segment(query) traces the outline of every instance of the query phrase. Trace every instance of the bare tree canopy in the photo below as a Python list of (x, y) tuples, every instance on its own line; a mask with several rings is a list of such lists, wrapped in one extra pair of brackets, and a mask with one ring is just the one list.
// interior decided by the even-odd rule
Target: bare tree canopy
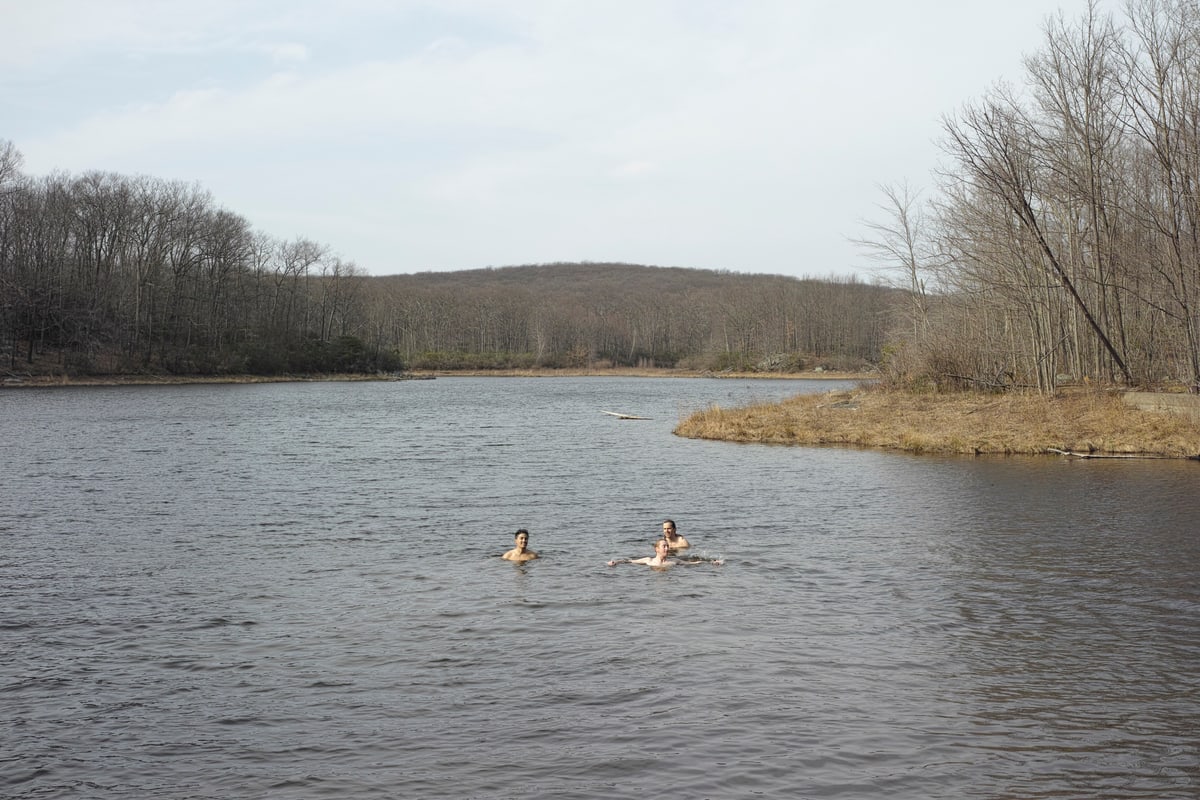
[[(920, 294), (919, 275), (937, 274), (939, 292), (927, 302), (923, 334), (909, 326), (893, 365), (897, 380), (929, 380), (944, 386), (1032, 387), (1051, 392), (1065, 379), (1148, 385), (1179, 382), (1200, 388), (1200, 79), (1200, 7), (1192, 0), (1132, 0), (1122, 20), (1101, 13), (1092, 1), (1077, 22), (1060, 15), (1046, 22), (1043, 48), (1026, 58), (1023, 86), (998, 86), (945, 121), (943, 145), (951, 164), (937, 175), (937, 190), (918, 214), (907, 191), (885, 190), (892, 222), (874, 226), (868, 246), (892, 267), (910, 276), (909, 290)], [(914, 218), (927, 223), (917, 239)]]

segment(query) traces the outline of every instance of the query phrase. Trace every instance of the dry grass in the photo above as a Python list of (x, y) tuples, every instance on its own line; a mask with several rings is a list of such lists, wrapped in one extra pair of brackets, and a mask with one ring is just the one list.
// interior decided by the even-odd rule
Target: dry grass
[(1147, 455), (1178, 458), (1200, 455), (1200, 425), (1186, 416), (1138, 409), (1124, 403), (1119, 393), (1093, 392), (1057, 396), (968, 394), (926, 395), (869, 387), (853, 391), (799, 396), (785, 401), (731, 409), (713, 407), (690, 415), (677, 426), (674, 433), (684, 437), (750, 442), (814, 445), (839, 444), (903, 450), (920, 453), (988, 454), (1042, 454), (1058, 450), (1099, 455)]

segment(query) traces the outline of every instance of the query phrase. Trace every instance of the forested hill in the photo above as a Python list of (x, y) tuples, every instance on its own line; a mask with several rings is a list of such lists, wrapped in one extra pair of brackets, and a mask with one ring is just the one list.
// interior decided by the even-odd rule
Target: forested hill
[(566, 263), (387, 276), (364, 276), (305, 241), (278, 243), (266, 259), (275, 268), (215, 269), (138, 269), (155, 279), (127, 280), (113, 264), (72, 281), (72, 272), (13, 272), (10, 279), (30, 278), (32, 284), (18, 295), (29, 303), (8, 305), (0, 354), (8, 375), (49, 374), (73, 375), (156, 373), (213, 375), (366, 372), (417, 370), (563, 368), (622, 366), (787, 371), (815, 368), (856, 369), (878, 362), (894, 290), (849, 279), (820, 280), (626, 264)]
[(529, 265), (375, 278), (394, 327), (384, 336), (397, 348), (402, 360), (414, 368), (497, 367), (579, 367), (593, 365), (758, 369), (802, 369), (814, 366), (857, 367), (878, 361), (895, 291), (853, 279), (812, 279), (630, 264), (581, 263)]
[(536, 287), (544, 289), (561, 289), (571, 292), (587, 292), (598, 288), (604, 290), (621, 286), (641, 286), (655, 291), (685, 288), (704, 289), (719, 288), (731, 277), (773, 278), (778, 276), (761, 275), (752, 276), (729, 272), (681, 267), (666, 267), (624, 263), (594, 262), (560, 262), (554, 263), (498, 267), (444, 272), (420, 272), (415, 274), (391, 276), (387, 278), (429, 287), (491, 286), (496, 287)]
[(817, 365), (857, 367), (878, 361), (894, 290), (849, 279), (819, 280), (685, 268), (585, 262), (545, 264), (374, 278), (395, 327), (384, 337), (398, 348), (401, 358), (414, 368), (447, 369), (462, 366), (530, 366), (575, 367), (601, 363), (625, 366), (677, 366), (714, 369), (803, 369)]
[(637, 366), (791, 369), (816, 365), (857, 366), (878, 360), (891, 290), (850, 280), (813, 280), (690, 269), (592, 263), (552, 264), (395, 276), (369, 276), (322, 245), (306, 239), (278, 240), (254, 230), (245, 218), (221, 207), (199, 186), (103, 172), (28, 177), (19, 171), (20, 155), (11, 144), (0, 140), (0, 369), (16, 378), (37, 374), (74, 376), (166, 373), (207, 375), (384, 372), (417, 369)]

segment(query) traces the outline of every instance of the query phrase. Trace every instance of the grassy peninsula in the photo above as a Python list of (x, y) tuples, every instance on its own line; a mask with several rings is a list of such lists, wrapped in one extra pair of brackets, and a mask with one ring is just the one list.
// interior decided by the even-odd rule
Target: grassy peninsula
[(726, 409), (715, 406), (689, 415), (674, 430), (682, 437), (747, 442), (810, 445), (851, 445), (937, 454), (1048, 454), (1060, 451), (1091, 456), (1138, 456), (1191, 459), (1200, 455), (1200, 417), (1196, 412), (1184, 413), (1142, 409), (1126, 401), (1122, 392), (1091, 390), (1052, 395), (964, 393), (924, 394), (866, 385), (855, 390), (796, 396), (786, 401)]

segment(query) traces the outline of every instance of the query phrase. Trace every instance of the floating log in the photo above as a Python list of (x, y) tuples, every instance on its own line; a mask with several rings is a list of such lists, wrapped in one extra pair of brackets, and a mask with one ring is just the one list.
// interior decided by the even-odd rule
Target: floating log
[(1167, 459), (1172, 457), (1163, 455), (1151, 454), (1118, 454), (1084, 453), (1071, 451), (1067, 451), (1054, 448), (1048, 448), (1049, 452), (1057, 453), (1061, 455), (1079, 458), (1091, 458), (1096, 459), (1100, 458), (1113, 459)]
[(609, 411), (601, 411), (601, 413), (613, 416), (625, 420), (647, 420), (651, 418), (639, 416), (615, 412)]

